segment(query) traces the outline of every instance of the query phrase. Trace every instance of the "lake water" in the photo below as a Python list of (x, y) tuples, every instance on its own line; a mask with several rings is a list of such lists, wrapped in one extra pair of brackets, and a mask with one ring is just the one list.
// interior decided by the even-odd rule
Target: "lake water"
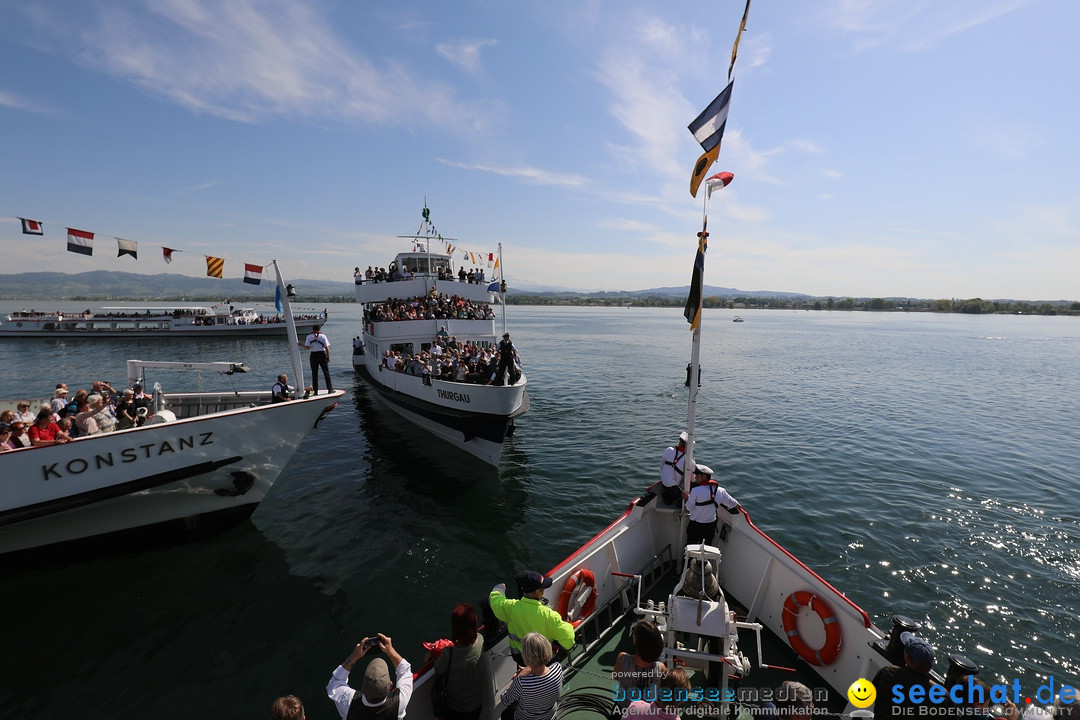
[[(423, 661), (421, 642), (447, 635), (449, 609), (460, 600), (476, 601), (520, 568), (549, 569), (601, 529), (657, 474), (660, 453), (685, 426), (690, 332), (678, 309), (510, 307), (507, 325), (524, 360), (532, 403), (497, 472), (442, 444), (388, 412), (352, 374), (348, 345), (360, 327), (358, 305), (330, 306), (335, 386), (349, 391), (336, 411), (307, 439), (250, 522), (205, 542), (5, 573), (2, 577), (3, 654), (0, 663), (0, 716), (15, 718), (264, 718), (274, 696), (294, 692), (304, 700), (309, 720), (338, 717), (323, 691), (331, 672), (361, 636), (385, 631), (416, 668)], [(916, 618), (940, 653), (963, 652), (987, 667), (988, 680), (1018, 677), (1028, 693), (1049, 679), (1077, 685), (1077, 599), (1080, 595), (1080, 502), (1075, 489), (1080, 471), (1080, 322), (1077, 318), (769, 311), (740, 311), (745, 323), (731, 323), (734, 311), (705, 311), (696, 457), (712, 467), (758, 525), (888, 628), (891, 613)], [(128, 358), (244, 361), (252, 375), (203, 379), (203, 386), (268, 387), (288, 364), (285, 346), (259, 341), (6, 341), (0, 341), (0, 398), (47, 397), (58, 379), (80, 388), (99, 378), (122, 384)], [(166, 390), (180, 384), (163, 374)]]

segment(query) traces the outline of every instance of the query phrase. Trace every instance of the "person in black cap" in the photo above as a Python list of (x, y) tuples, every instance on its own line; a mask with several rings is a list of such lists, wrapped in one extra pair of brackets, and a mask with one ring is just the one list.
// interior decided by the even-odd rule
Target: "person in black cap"
[[(334, 703), (342, 720), (357, 720), (361, 718), (378, 718), (382, 720), (400, 719), (405, 717), (407, 706), (413, 692), (413, 678), (410, 664), (394, 648), (390, 637), (378, 632), (376, 637), (363, 639), (343, 662), (336, 668), (326, 689), (328, 696)], [(348, 685), (349, 675), (355, 663), (372, 649), (382, 650), (395, 666), (396, 686), (391, 682), (386, 661), (381, 658), (373, 658), (366, 668), (361, 690), (357, 691)]]
[(131, 402), (133, 406), (137, 425), (143, 425), (151, 413), (153, 404), (152, 398), (144, 393), (142, 384), (136, 382), (132, 387), (133, 394)]
[(298, 344), (310, 351), (309, 362), (312, 375), (312, 383), (313, 393), (317, 395), (319, 388), (319, 381), (318, 372), (322, 371), (328, 392), (334, 392), (329, 367), (329, 359), (330, 343), (327, 337), (321, 330), (321, 325), (317, 324), (312, 327), (312, 332), (308, 334), (304, 342)]
[(516, 353), (516, 349), (510, 339), (509, 333), (504, 333), (503, 338), (498, 345), (499, 361), (494, 385), (499, 386), (504, 385), (504, 373), (509, 375), (509, 384), (512, 385), (517, 381), (517, 374), (514, 364), (514, 357)]
[(543, 604), (544, 590), (552, 586), (552, 579), (534, 571), (520, 572), (515, 578), (523, 595), (520, 600), (506, 599), (505, 584), (500, 583), (493, 588), (489, 596), (489, 601), (492, 611), (497, 618), (507, 623), (511, 655), (520, 666), (524, 664), (521, 652), (523, 638), (530, 632), (537, 632), (569, 651), (574, 646), (575, 634), (573, 626), (561, 618), (560, 614)]
[[(919, 704), (910, 701), (910, 688), (918, 686), (923, 688), (923, 704), (933, 682), (930, 673), (933, 667), (935, 656), (934, 648), (925, 639), (910, 632), (903, 632), (900, 636), (904, 651), (904, 666), (889, 666), (881, 669), (872, 680), (876, 693), (876, 699), (874, 705), (874, 720), (887, 720), (898, 717), (915, 717), (921, 708)], [(903, 694), (903, 701), (899, 703), (894, 702), (894, 690), (898, 686)]]

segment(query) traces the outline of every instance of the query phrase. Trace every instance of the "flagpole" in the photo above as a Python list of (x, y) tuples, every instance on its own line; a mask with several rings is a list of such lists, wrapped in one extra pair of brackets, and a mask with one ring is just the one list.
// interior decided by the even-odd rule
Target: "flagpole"
[[(700, 282), (700, 291), (698, 301), (697, 323), (693, 329), (691, 361), (688, 380), (689, 386), (688, 400), (687, 445), (683, 470), (682, 487), (685, 492), (689, 492), (690, 482), (695, 466), (693, 454), (697, 396), (699, 387), (700, 359), (700, 337), (703, 318), (703, 302), (705, 293), (704, 268), (702, 263)], [(712, 190), (716, 187), (724, 188), (734, 179), (731, 173), (723, 172), (709, 178), (703, 204), (702, 230), (699, 234), (699, 248), (707, 249), (707, 221), (707, 208)]]
[(288, 343), (297, 393), (301, 392), (306, 385), (300, 357), (295, 319), (292, 312), (288, 292), (282, 278), (278, 264), (276, 260), (271, 260), (274, 266), (277, 285), (277, 294), (281, 297), (282, 311), (285, 317), (286, 329), (288, 337)]
[[(502, 318), (502, 325), (503, 333), (506, 334), (506, 310), (505, 295), (503, 291), (503, 285), (501, 278), (493, 278), (493, 281), (497, 279), (500, 283), (498, 292), (501, 306)], [(502, 247), (501, 242), (498, 244), (498, 248), (500, 275), (504, 275), (505, 268), (504, 267), (502, 255)]]
[[(699, 384), (698, 380), (700, 371), (700, 343), (701, 327), (703, 320), (704, 274), (702, 269), (701, 286), (701, 295), (699, 299), (698, 314), (698, 321), (692, 332), (692, 346), (691, 359), (688, 380), (689, 387), (688, 400), (688, 416), (686, 429), (687, 437), (687, 448), (683, 465), (683, 477), (681, 482), (684, 493), (689, 493), (692, 476), (695, 468), (694, 453), (694, 438), (696, 415), (696, 407)], [(702, 233), (707, 239), (707, 214), (708, 192), (703, 201), (703, 216)]]

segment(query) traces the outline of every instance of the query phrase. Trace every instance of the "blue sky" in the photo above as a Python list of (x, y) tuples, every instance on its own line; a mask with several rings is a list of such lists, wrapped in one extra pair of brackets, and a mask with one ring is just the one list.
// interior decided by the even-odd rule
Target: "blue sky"
[[(416, 231), (425, 196), (438, 230), (468, 249), (487, 252), (501, 242), (510, 285), (616, 290), (688, 284), (703, 206), (688, 193), (689, 173), (701, 150), (685, 127), (722, 89), (743, 3), (556, 0), (425, 2), (338, 0), (25, 0), (0, 4), (0, 265), (4, 272), (112, 270), (205, 274), (204, 253), (226, 257), (225, 275), (240, 278), (243, 263), (279, 259), (287, 278), (350, 279), (353, 266), (385, 265), (402, 246), (395, 236)], [(1071, 0), (823, 0), (812, 2), (754, 0), (740, 50), (727, 129), (715, 171), (733, 171), (734, 184), (711, 199), (707, 284), (818, 295), (1080, 299), (1080, 144), (1077, 140), (1080, 4)], [(67, 226), (97, 233), (93, 257), (65, 252)], [(16, 215), (45, 221), (45, 240), (22, 235)], [(116, 257), (115, 235), (139, 242), (139, 261)], [(182, 250), (170, 266), (161, 261), (162, 244)]]

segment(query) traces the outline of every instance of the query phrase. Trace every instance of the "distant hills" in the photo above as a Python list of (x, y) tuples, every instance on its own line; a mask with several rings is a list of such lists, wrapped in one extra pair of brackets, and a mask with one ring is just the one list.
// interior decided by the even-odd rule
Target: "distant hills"
[[(202, 301), (229, 298), (254, 301), (274, 301), (273, 285), (265, 280), (257, 287), (237, 278), (219, 279), (166, 273), (151, 275), (112, 271), (91, 271), (77, 274), (38, 272), (0, 275), (0, 299), (7, 300), (132, 300), (179, 300)], [(562, 289), (544, 288), (510, 288), (509, 294), (534, 295), (550, 298), (655, 297), (687, 297), (688, 286), (635, 290), (605, 291), (589, 293)], [(351, 300), (354, 296), (354, 285), (350, 282), (299, 279), (292, 281), (301, 300)], [(730, 297), (809, 298), (804, 294), (776, 291), (747, 291), (715, 286), (705, 286), (705, 296)]]
[[(258, 286), (245, 283), (239, 278), (220, 279), (174, 274), (149, 275), (114, 271), (92, 271), (75, 274), (40, 272), (0, 275), (0, 300), (71, 300), (218, 301), (228, 299), (238, 302), (274, 302), (274, 287), (266, 279)], [(511, 284), (507, 295), (528, 303), (528, 298), (537, 298), (548, 303), (556, 303), (560, 300), (601, 301), (617, 298), (670, 300), (687, 297), (689, 286), (614, 291), (584, 292), (542, 286), (516, 287)], [(352, 301), (355, 295), (353, 282), (297, 279), (292, 281), (300, 302), (321, 301)], [(706, 285), (703, 294), (704, 298), (785, 300), (800, 304), (822, 297), (783, 291), (746, 291), (733, 288)], [(908, 303), (921, 299), (902, 297), (883, 298), (892, 303)], [(993, 302), (1015, 303), (1013, 299), (997, 299)], [(838, 299), (851, 297), (839, 294), (831, 297)], [(1068, 303), (1061, 299), (1051, 303)]]
[[(274, 285), (264, 278), (260, 285), (245, 284), (242, 279), (220, 279), (172, 274), (149, 275), (114, 271), (92, 271), (75, 274), (40, 272), (0, 275), (0, 300), (156, 300), (219, 301), (225, 299), (240, 301), (274, 302)], [(293, 280), (300, 301), (341, 299), (350, 300), (355, 296), (352, 283), (309, 280)]]

